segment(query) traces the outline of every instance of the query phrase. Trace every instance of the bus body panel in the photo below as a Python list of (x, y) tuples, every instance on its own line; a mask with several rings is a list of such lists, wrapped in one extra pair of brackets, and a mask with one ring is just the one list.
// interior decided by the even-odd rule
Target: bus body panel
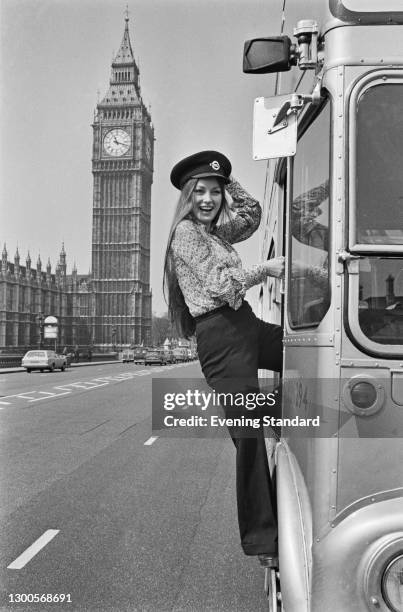
[[(388, 18), (381, 9), (386, 3), (371, 3), (371, 14), (360, 0), (297, 3), (286, 0), (284, 33), (291, 37), (299, 19), (314, 19), (318, 22), (323, 44), (323, 63), (320, 69), (303, 74), (297, 67), (279, 76), (275, 93), (279, 95), (294, 91), (310, 94), (318, 83), (329, 100), (328, 130), (319, 130), (317, 139), (328, 142), (328, 255), (329, 301), (326, 313), (315, 327), (294, 324), (301, 314), (292, 304), (299, 287), (295, 279), (287, 276), (284, 297), (278, 280), (268, 279), (261, 287), (257, 313), (266, 320), (284, 324), (284, 370), (283, 417), (319, 416), (326, 421), (325, 437), (308, 436), (303, 432), (286, 430), (277, 451), (280, 572), (284, 607), (287, 612), (321, 612), (326, 608), (346, 612), (389, 609), (383, 599), (381, 581), (386, 565), (392, 557), (403, 553), (403, 445), (403, 355), (391, 345), (388, 355), (382, 354), (382, 345), (378, 344), (378, 356), (369, 350), (371, 342), (361, 343), (359, 315), (352, 322), (351, 311), (360, 309), (358, 264), (342, 261), (339, 253), (349, 253), (350, 208), (356, 186), (348, 183), (355, 161), (355, 133), (350, 130), (356, 110), (351, 97), (366, 79), (389, 80), (403, 71), (403, 26), (403, 11), (391, 13)], [(293, 174), (298, 166), (306, 129), (307, 157), (316, 139), (309, 141), (310, 125), (317, 123), (316, 109), (308, 104), (299, 117), (301, 137), (294, 160), (269, 160), (261, 230), (261, 259), (295, 251), (292, 223), (293, 189)], [(372, 382), (377, 394), (376, 402), (368, 412), (352, 405), (350, 390), (357, 381)]]

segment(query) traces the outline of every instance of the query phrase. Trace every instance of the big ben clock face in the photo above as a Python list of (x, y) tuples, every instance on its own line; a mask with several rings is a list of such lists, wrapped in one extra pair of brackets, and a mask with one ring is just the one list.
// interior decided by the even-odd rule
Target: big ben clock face
[(104, 149), (107, 154), (112, 156), (117, 157), (124, 155), (129, 149), (131, 142), (131, 138), (129, 134), (126, 130), (122, 129), (113, 129), (108, 131), (104, 137), (103, 144)]

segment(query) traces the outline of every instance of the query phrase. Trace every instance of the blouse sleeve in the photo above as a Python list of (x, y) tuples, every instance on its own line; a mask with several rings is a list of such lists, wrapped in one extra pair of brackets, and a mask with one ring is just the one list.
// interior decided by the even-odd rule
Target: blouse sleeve
[(231, 244), (243, 241), (250, 237), (256, 230), (260, 224), (261, 216), (261, 207), (257, 200), (250, 196), (237, 181), (233, 179), (226, 188), (237, 206), (233, 209), (234, 217), (226, 223), (216, 227), (215, 233)]
[(175, 268), (178, 275), (178, 281), (181, 287), (186, 286), (191, 291), (194, 286), (195, 278), (209, 296), (227, 303), (235, 310), (240, 307), (243, 298), (247, 289), (259, 283), (268, 276), (267, 263), (258, 264), (247, 269), (231, 267), (225, 262), (218, 261), (212, 252), (209, 242), (198, 227), (192, 221), (184, 220), (177, 226), (171, 246)]

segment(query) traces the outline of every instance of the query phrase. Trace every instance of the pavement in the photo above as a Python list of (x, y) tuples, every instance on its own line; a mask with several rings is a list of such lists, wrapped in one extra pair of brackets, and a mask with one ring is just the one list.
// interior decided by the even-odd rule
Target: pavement
[[(110, 361), (96, 361), (76, 363), (72, 363), (67, 367), (72, 368), (90, 366), (94, 366), (112, 364), (121, 364), (122, 362), (117, 360), (115, 361), (108, 360)], [(24, 367), (12, 367), (10, 368), (0, 368), (0, 374), (6, 374), (22, 372), (26, 371)]]

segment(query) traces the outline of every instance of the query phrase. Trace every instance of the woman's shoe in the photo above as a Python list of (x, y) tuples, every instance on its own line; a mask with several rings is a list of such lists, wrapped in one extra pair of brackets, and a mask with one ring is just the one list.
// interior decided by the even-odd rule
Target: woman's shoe
[(261, 566), (267, 568), (276, 568), (276, 570), (279, 566), (278, 557), (274, 555), (266, 554), (259, 554), (258, 556)]

